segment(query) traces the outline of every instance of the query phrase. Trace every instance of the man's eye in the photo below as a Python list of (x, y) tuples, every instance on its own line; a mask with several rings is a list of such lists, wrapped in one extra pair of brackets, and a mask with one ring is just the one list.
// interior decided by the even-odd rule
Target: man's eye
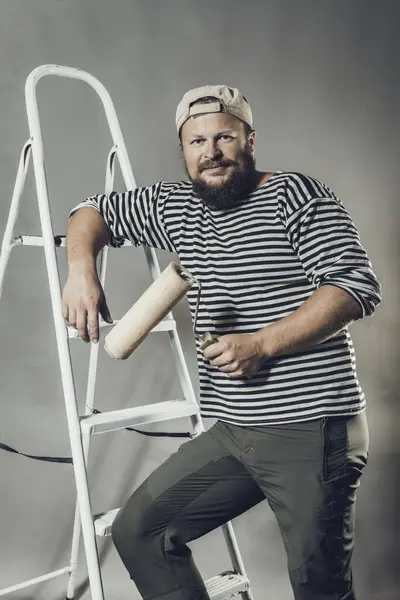
[(196, 140), (192, 140), (190, 143), (190, 145), (198, 145), (201, 141), (201, 139), (194, 139)]
[(223, 134), (222, 136), (221, 134), (221, 139), (224, 139), (229, 140), (233, 139), (233, 136), (232, 136), (228, 134)]

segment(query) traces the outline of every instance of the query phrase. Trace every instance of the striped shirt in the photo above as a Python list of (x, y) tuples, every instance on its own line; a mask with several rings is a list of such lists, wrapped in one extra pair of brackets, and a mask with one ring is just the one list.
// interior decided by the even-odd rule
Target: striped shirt
[[(380, 301), (380, 287), (351, 218), (341, 202), (327, 186), (313, 178), (299, 173), (277, 171), (265, 184), (258, 188), (241, 204), (225, 210), (211, 210), (193, 194), (191, 182), (164, 182), (122, 193), (101, 194), (88, 198), (74, 209), (91, 206), (101, 213), (110, 231), (109, 245), (120, 248), (127, 239), (137, 246), (142, 244), (177, 253), (181, 262), (203, 285), (196, 332), (201, 334), (208, 331), (217, 336), (234, 333), (252, 333), (287, 316), (301, 306), (318, 287), (327, 284), (344, 289), (359, 303), (363, 317), (371, 315)], [(252, 378), (231, 379), (208, 362), (198, 349), (201, 413), (203, 417), (216, 418), (233, 424), (251, 426), (289, 423), (335, 415), (356, 414), (365, 409), (365, 398), (357, 377), (353, 344), (348, 329), (344, 329), (328, 340), (301, 352), (283, 355), (266, 361)], [(192, 288), (187, 295), (193, 319), (198, 291)]]

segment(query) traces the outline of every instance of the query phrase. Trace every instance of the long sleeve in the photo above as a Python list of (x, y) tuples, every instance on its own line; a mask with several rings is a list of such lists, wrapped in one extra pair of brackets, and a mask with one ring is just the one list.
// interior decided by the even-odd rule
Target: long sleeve
[(315, 288), (328, 284), (340, 287), (356, 299), (362, 310), (362, 317), (372, 315), (376, 307), (381, 302), (381, 292), (380, 285), (372, 269), (371, 263), (364, 248), (361, 244), (358, 232), (350, 216), (339, 199), (323, 184), (312, 178), (298, 174), (291, 174), (287, 182), (285, 196), (280, 203), (280, 215), (284, 223), (288, 237), (303, 266), (307, 276)]
[(70, 217), (79, 209), (83, 207), (90, 207), (96, 209), (102, 216), (109, 230), (109, 240), (108, 245), (114, 247), (121, 247), (125, 241), (130, 241), (136, 246), (145, 245), (173, 252), (176, 251), (165, 225), (164, 215), (165, 198), (161, 192), (162, 182), (149, 187), (143, 187), (121, 193), (113, 192), (109, 195), (101, 194), (89, 197), (75, 207), (70, 213)]

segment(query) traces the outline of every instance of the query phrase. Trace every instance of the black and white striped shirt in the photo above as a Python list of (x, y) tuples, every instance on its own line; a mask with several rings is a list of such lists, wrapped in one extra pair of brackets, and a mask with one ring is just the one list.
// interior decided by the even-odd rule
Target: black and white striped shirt
[[(110, 246), (119, 247), (127, 240), (138, 246), (142, 244), (178, 253), (180, 263), (202, 282), (202, 299), (199, 309), (197, 333), (208, 331), (218, 336), (233, 333), (252, 333), (292, 313), (321, 285), (328, 284), (342, 288), (358, 301), (364, 316), (371, 315), (380, 301), (380, 287), (352, 220), (340, 201), (328, 187), (311, 177), (298, 173), (279, 171), (238, 206), (222, 211), (211, 210), (193, 194), (191, 182), (160, 183), (123, 193), (102, 194), (88, 198), (76, 207), (91, 206), (101, 213), (110, 231)], [(347, 328), (327, 341), (303, 351), (264, 362), (260, 370), (250, 379), (232, 379), (209, 364), (198, 350), (201, 413), (203, 417), (217, 418), (235, 424), (252, 426), (301, 421), (332, 415), (356, 414), (365, 408), (365, 398), (357, 378), (353, 344)], [(187, 296), (193, 317), (198, 292), (193, 287)]]

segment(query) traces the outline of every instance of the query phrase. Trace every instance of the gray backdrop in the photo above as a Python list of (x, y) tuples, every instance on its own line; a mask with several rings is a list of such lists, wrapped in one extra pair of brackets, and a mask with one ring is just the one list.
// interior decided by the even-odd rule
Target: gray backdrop
[[(175, 107), (187, 88), (220, 82), (239, 87), (252, 103), (257, 131), (257, 161), (261, 170), (290, 169), (306, 172), (324, 181), (341, 197), (354, 219), (383, 287), (384, 301), (376, 315), (353, 326), (359, 376), (368, 399), (372, 455), (359, 492), (355, 576), (359, 595), (365, 600), (394, 600), (399, 583), (398, 554), (399, 407), (398, 403), (399, 207), (398, 196), (399, 118), (399, 4), (394, 0), (313, 0), (193, 1), (175, 0), (2, 0), (0, 7), (0, 85), (2, 105), (0, 120), (1, 227), (5, 226), (20, 151), (28, 136), (23, 90), (27, 74), (39, 64), (54, 63), (84, 68), (103, 81), (114, 99), (138, 184), (146, 185), (162, 179), (182, 178), (184, 173), (174, 130)], [(13, 250), (0, 309), (1, 441), (30, 453), (70, 455), (43, 253), (41, 248), (20, 248)], [(75, 497), (72, 468), (36, 462), (0, 451), (1, 503), (0, 518), (1, 588), (68, 564)], [(111, 143), (98, 99), (85, 84), (52, 77), (38, 85), (54, 231), (64, 233), (69, 209), (83, 197), (103, 191), (105, 159)], [(177, 440), (149, 439), (129, 432), (93, 437), (89, 471), (94, 511), (118, 507), (152, 469), (179, 445)], [(128, 362), (114, 362), (101, 351), (96, 405), (102, 410), (131, 406), (176, 397), (180, 393), (163, 334), (152, 335)], [(236, 529), (256, 599), (292, 599), (285, 567), (285, 559), (277, 525), (265, 502), (236, 520)], [(141, 249), (111, 251), (107, 294), (113, 317), (120, 317), (151, 282)], [(139, 598), (110, 542), (100, 542), (105, 588), (109, 598)], [(191, 544), (200, 569), (206, 579), (230, 566), (219, 530)], [(40, 234), (40, 227), (32, 175), (30, 171), (16, 233)], [(197, 376), (188, 309), (183, 301), (175, 312), (191, 374), (197, 390)], [(83, 407), (89, 346), (74, 341), (72, 351), (80, 403)], [(15, 594), (12, 598), (64, 598), (64, 577)], [(82, 558), (78, 581), (80, 594), (89, 597)], [(66, 277), (65, 253), (58, 251), (62, 282)], [(163, 424), (168, 430), (187, 430), (187, 422)], [(159, 253), (162, 268), (174, 256)]]

